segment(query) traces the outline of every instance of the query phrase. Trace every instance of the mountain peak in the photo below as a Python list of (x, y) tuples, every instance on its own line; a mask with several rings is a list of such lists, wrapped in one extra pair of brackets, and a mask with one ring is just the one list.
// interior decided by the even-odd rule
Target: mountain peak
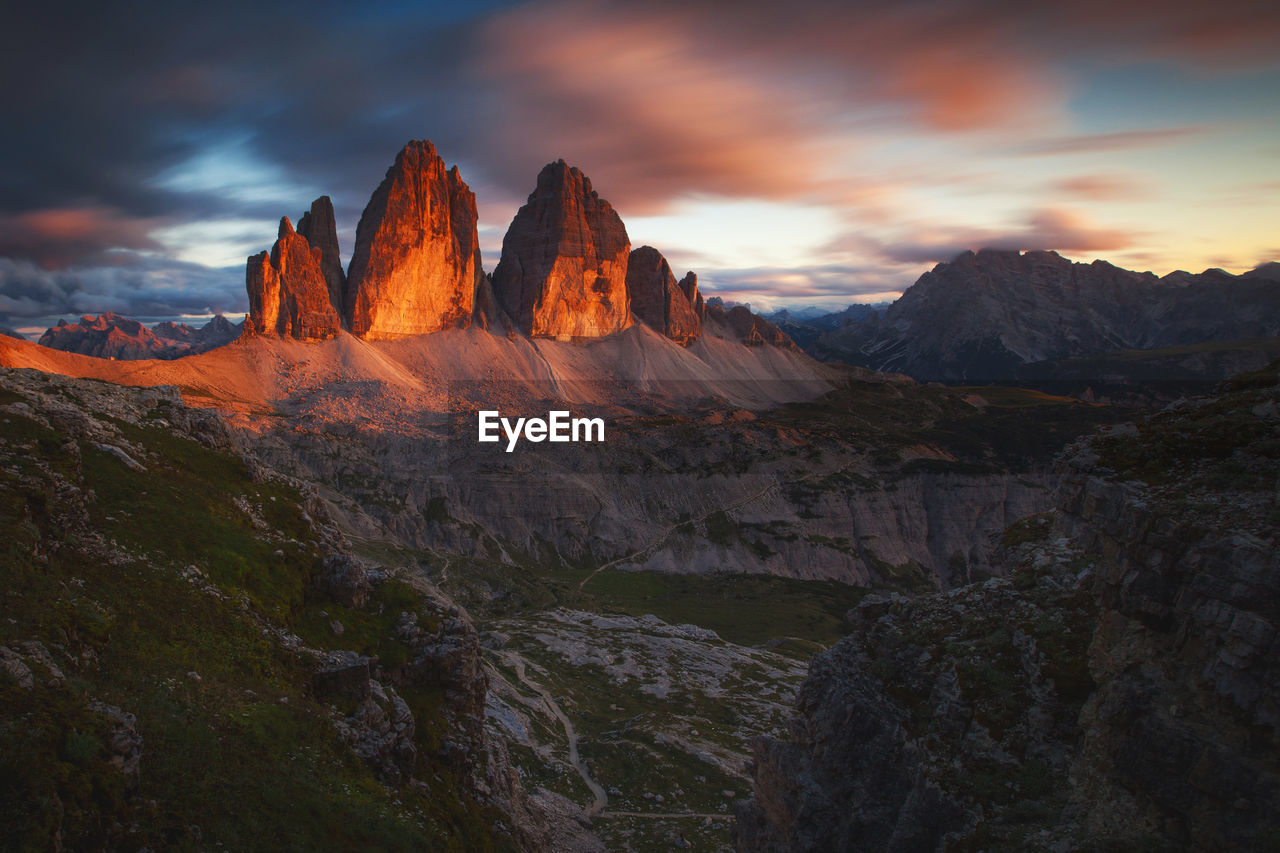
[(546, 165), (538, 175), (536, 186), (513, 220), (503, 241), (502, 256), (492, 278), (495, 299), (521, 332), (535, 336), (600, 337), (626, 328), (633, 323), (626, 283), (630, 242), (623, 224), (615, 210), (593, 190), (589, 179), (578, 169), (561, 160)]
[(473, 310), (475, 291), (482, 275), (474, 194), (461, 179), (456, 166), (447, 171), (433, 144), (425, 140), (412, 140), (399, 153), (365, 208), (359, 223), (343, 301), (344, 313), (353, 334), (373, 338), (395, 338), (469, 325)]
[(288, 217), (281, 217), (279, 236), (270, 253), (262, 252), (249, 258), (246, 267), (246, 287), (251, 308), (244, 327), (249, 334), (277, 334), (304, 340), (319, 340), (336, 336), (340, 328), (340, 317), (329, 299), (329, 291), (320, 264), (321, 250), (312, 247), (306, 238), (295, 232)]
[(326, 194), (313, 201), (309, 211), (303, 214), (297, 225), (297, 233), (303, 236), (313, 248), (321, 250), (321, 267), (328, 289), (331, 304), (341, 313), (344, 302), (346, 276), (341, 264), (334, 211), (331, 199)]
[[(626, 278), (627, 289), (634, 317), (667, 337), (684, 345), (690, 344), (701, 335), (701, 320), (684, 289), (677, 283), (666, 259), (654, 247), (642, 246), (632, 251), (629, 256)], [(696, 277), (692, 287), (696, 292)]]

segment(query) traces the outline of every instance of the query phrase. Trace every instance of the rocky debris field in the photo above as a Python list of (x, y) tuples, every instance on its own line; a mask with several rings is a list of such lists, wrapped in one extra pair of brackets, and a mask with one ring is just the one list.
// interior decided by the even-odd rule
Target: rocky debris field
[(669, 624), (654, 616), (615, 616), (560, 609), (493, 623), (481, 639), (494, 674), (487, 713), (490, 723), (509, 738), (512, 759), (527, 786), (544, 788), (586, 805), (592, 824), (609, 850), (669, 849), (683, 839), (694, 850), (729, 850), (733, 800), (746, 795), (750, 738), (755, 734), (780, 734), (805, 671), (805, 661), (770, 649), (732, 644), (702, 627)]

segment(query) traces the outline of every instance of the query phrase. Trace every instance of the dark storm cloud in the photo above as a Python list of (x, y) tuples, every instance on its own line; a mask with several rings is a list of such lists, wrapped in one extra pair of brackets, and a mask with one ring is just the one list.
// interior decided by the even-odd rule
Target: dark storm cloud
[[(0, 240), (0, 252), (54, 266), (87, 258), (110, 246), (148, 247), (143, 237), (120, 239), (121, 221), (154, 227), (157, 223), (265, 215), (269, 220), (311, 201), (291, 194), (292, 187), (316, 188), (345, 200), (353, 219), (401, 144), (409, 138), (446, 129), (460, 114), (456, 70), (468, 42), (465, 21), (424, 29), (421, 17), (405, 23), (394, 15), (355, 17), (349, 4), (251, 4), (232, 2), (208, 5), (160, 3), (88, 4), (71, 12), (64, 4), (25, 4), (6, 13), (9, 42), (0, 56), (6, 86), (3, 98), (6, 128), (0, 139), (0, 213), (10, 220), (72, 218), (78, 210), (108, 210), (119, 221), (95, 237), (41, 240), (38, 228), (26, 227)], [(217, 192), (217, 175), (208, 175), (208, 186), (174, 187), (161, 179), (234, 140), (244, 158), (279, 170), (278, 186), (265, 187), (251, 201)], [(243, 162), (225, 163), (228, 181)], [(430, 6), (414, 6), (415, 14), (431, 15)]]
[(117, 263), (86, 268), (43, 269), (30, 261), (0, 258), (0, 325), (20, 325), (20, 318), (59, 316), (74, 318), (83, 314), (110, 311), (130, 316), (171, 316), (183, 314), (240, 313), (247, 309), (243, 268), (218, 269), (159, 258), (120, 253), (113, 258)]

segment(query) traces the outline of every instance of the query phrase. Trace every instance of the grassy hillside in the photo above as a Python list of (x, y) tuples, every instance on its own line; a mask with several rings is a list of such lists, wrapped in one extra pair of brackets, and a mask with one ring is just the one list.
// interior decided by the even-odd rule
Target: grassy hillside
[(337, 712), (310, 687), (319, 651), (338, 647), (392, 658), (407, 655), (392, 633), (399, 612), (421, 608), (423, 622), (433, 617), (412, 590), (395, 580), (378, 585), (365, 608), (345, 608), (317, 593), (312, 581), (328, 548), (324, 531), (295, 487), (263, 476), (228, 449), (214, 449), (180, 433), (183, 411), (163, 395), (6, 371), (0, 396), (0, 524), (6, 532), (0, 558), (0, 664), (0, 850), (119, 848), (285, 850), (360, 849), (496, 849), (510, 843), (491, 828), (501, 815), (476, 804), (455, 770), (436, 755), (441, 697), (408, 696), (418, 719), (418, 776), (430, 783), (398, 788), (382, 784), (335, 735)]

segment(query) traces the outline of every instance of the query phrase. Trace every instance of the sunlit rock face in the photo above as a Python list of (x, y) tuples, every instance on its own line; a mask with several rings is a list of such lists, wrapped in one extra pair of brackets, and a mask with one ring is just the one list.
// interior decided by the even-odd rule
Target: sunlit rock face
[[(626, 278), (627, 289), (634, 317), (669, 338), (683, 345), (689, 345), (701, 335), (701, 321), (685, 291), (675, 278), (666, 259), (655, 248), (643, 246), (630, 252)], [(692, 290), (696, 296), (696, 277), (691, 272), (686, 279), (693, 277)]]
[(493, 292), (500, 308), (512, 319), (517, 329), (527, 335), (581, 338), (601, 337), (633, 325), (626, 281), (630, 242), (622, 221), (611, 205), (593, 190), (589, 179), (578, 169), (561, 160), (544, 167), (538, 176), (536, 188), (516, 215), (504, 239), (501, 259), (493, 275)]
[(327, 196), (321, 196), (313, 202), (309, 211), (302, 216), (297, 225), (297, 233), (305, 238), (311, 246), (321, 250), (321, 268), (326, 281), (331, 303), (338, 312), (342, 310), (346, 277), (341, 262), (334, 211), (331, 199)]
[(320, 340), (334, 337), (340, 332), (340, 318), (330, 301), (328, 286), (321, 267), (322, 252), (294, 230), (288, 218), (281, 219), (278, 239), (269, 254), (262, 252), (249, 258), (246, 273), (246, 284), (250, 305), (250, 312), (245, 324), (245, 334), (276, 334), (304, 340)]
[(344, 300), (344, 315), (353, 334), (368, 338), (397, 338), (470, 325), (475, 293), (481, 274), (475, 196), (460, 177), (456, 166), (447, 170), (431, 142), (412, 141), (402, 149), (360, 217)]

